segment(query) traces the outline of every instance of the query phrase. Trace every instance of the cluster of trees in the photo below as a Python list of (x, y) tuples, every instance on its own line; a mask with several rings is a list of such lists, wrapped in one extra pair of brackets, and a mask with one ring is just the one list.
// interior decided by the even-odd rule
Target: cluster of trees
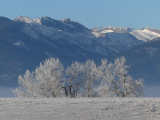
[(143, 90), (143, 79), (135, 80), (128, 74), (127, 69), (129, 67), (126, 63), (126, 59), (123, 57), (120, 58), (118, 58), (112, 63), (108, 63), (107, 59), (102, 59), (101, 63), (98, 67), (93, 60), (88, 60), (84, 63), (74, 62), (69, 66), (65, 69), (58, 59), (52, 58), (46, 60), (37, 67), (34, 71), (30, 72), (29, 70), (26, 71), (24, 75), (20, 75), (18, 78), (19, 87), (12, 91), (18, 96), (21, 97), (72, 97), (107, 97), (111, 96), (126, 97), (135, 97), (142, 96), (144, 95)]

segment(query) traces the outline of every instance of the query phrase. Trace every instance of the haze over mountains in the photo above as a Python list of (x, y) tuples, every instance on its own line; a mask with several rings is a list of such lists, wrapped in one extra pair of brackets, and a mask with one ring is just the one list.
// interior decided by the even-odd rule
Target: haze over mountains
[(112, 59), (122, 55), (126, 56), (128, 64), (131, 64), (131, 68), (129, 71), (132, 76), (136, 78), (143, 77), (147, 84), (160, 84), (159, 78), (160, 76), (160, 60), (159, 62), (160, 54), (160, 44), (159, 40), (160, 34), (160, 30), (147, 27), (142, 29), (137, 30), (130, 28), (121, 28), (115, 27), (97, 28), (89, 29), (77, 22), (72, 21), (68, 18), (63, 20), (57, 20), (47, 17), (38, 18), (32, 19), (23, 16), (19, 16), (14, 21), (4, 17), (0, 17), (0, 86), (17, 86), (17, 76), (24, 73), (26, 69), (33, 70), (41, 62), (47, 58), (52, 57), (58, 57), (65, 66), (69, 65), (72, 61), (76, 61), (83, 62), (88, 59), (94, 59), (98, 64), (102, 58)]

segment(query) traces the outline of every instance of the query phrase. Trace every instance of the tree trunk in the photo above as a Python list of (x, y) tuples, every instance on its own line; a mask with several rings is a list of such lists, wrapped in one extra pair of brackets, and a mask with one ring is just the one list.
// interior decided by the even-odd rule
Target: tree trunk
[(70, 85), (69, 88), (70, 97), (72, 98), (72, 90), (71, 92), (72, 85)]
[(61, 87), (63, 88), (65, 92), (65, 96), (68, 97), (68, 93), (66, 87)]

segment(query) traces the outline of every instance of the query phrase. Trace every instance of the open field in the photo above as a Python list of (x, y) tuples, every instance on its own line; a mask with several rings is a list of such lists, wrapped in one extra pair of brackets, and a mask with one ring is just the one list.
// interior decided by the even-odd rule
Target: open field
[(30, 98), (1, 98), (0, 101), (0, 120), (136, 120), (134, 119), (141, 120), (160, 120), (160, 98), (79, 98), (74, 99), (67, 98), (49, 98), (43, 99), (39, 98), (34, 99)]

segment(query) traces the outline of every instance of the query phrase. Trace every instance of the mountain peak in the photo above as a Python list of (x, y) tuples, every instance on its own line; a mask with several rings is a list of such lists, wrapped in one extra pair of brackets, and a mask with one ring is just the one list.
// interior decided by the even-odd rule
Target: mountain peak
[(154, 29), (149, 27), (145, 26), (147, 27), (140, 29), (143, 30), (150, 30)]
[(72, 20), (68, 18), (66, 18), (61, 21), (69, 22), (72, 22)]
[(32, 21), (33, 20), (28, 17), (24, 16), (19, 16), (15, 19), (13, 20), (15, 21), (19, 21), (27, 23), (31, 23)]
[(145, 27), (145, 29), (152, 29), (149, 27)]
[(39, 18), (42, 20), (52, 20), (52, 18), (46, 16), (44, 17)]

